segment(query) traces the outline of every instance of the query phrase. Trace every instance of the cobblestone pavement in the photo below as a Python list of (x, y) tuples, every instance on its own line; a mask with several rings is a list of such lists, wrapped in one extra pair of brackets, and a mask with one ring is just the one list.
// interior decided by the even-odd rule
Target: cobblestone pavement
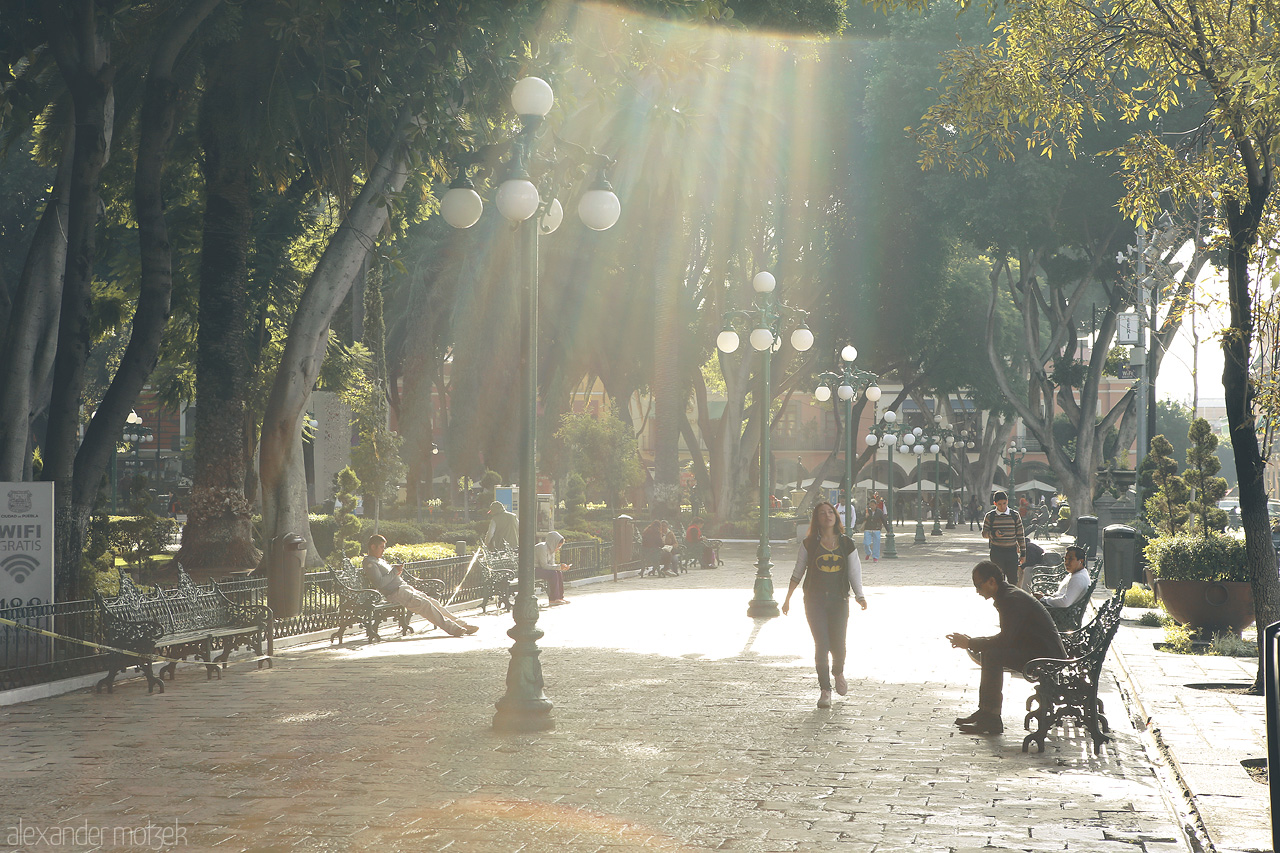
[[(1043, 754), (1021, 752), (1024, 681), (1006, 683), (1005, 736), (977, 737), (958, 733), (951, 721), (976, 707), (978, 669), (943, 639), (948, 631), (992, 633), (995, 611), (972, 591), (967, 574), (981, 547), (965, 533), (901, 548), (902, 558), (866, 566), (869, 609), (850, 618), (850, 693), (829, 710), (818, 709), (811, 641), (798, 599), (792, 615), (759, 622), (745, 617), (754, 575), (754, 546), (726, 545), (724, 567), (671, 579), (627, 579), (571, 589), (571, 605), (542, 611), (542, 662), (556, 729), (539, 735), (502, 736), (491, 732), (493, 703), (504, 691), (510, 616), (475, 616), (482, 632), (459, 640), (438, 635), (287, 649), (271, 671), (234, 663), (222, 681), (205, 682), (195, 667), (185, 667), (164, 695), (147, 696), (142, 682), (125, 682), (111, 695), (79, 692), (0, 709), (0, 849), (278, 851), (617, 851), (644, 850), (817, 851), (1185, 851), (1178, 824), (1111, 679), (1103, 693), (1116, 739), (1095, 757), (1081, 732), (1054, 732)], [(775, 546), (777, 599), (783, 596), (795, 545)]]

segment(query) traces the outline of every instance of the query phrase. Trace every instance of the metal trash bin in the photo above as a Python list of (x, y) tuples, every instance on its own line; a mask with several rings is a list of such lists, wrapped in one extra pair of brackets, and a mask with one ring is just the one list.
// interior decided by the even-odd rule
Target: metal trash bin
[(306, 554), (306, 540), (298, 534), (288, 533), (274, 539), (271, 544), (271, 559), (268, 577), (268, 603), (275, 619), (288, 619), (300, 614), (302, 609)]
[(634, 549), (635, 526), (632, 517), (622, 514), (614, 519), (614, 536), (612, 550), (612, 568), (614, 580), (617, 580), (619, 567), (630, 563), (634, 558), (635, 547)]
[(1087, 559), (1096, 558), (1098, 545), (1098, 517), (1086, 515), (1079, 517), (1076, 521), (1076, 545), (1085, 549)]
[(1106, 527), (1103, 531), (1103, 562), (1105, 586), (1110, 589), (1117, 590), (1126, 589), (1138, 581), (1138, 538), (1136, 529), (1127, 525), (1114, 524)]

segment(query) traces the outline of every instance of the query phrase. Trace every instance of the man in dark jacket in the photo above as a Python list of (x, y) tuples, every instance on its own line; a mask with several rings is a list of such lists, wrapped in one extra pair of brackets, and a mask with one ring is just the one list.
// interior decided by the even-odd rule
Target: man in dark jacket
[(1001, 716), (1004, 668), (1023, 670), (1027, 663), (1038, 658), (1066, 658), (1066, 652), (1051, 616), (1034, 597), (1009, 583), (1000, 567), (990, 561), (981, 561), (973, 569), (972, 578), (976, 591), (984, 598), (991, 600), (998, 612), (1000, 632), (992, 637), (972, 637), (958, 633), (946, 635), (952, 646), (976, 653), (982, 668), (979, 692), (979, 710), (973, 714), (955, 721), (962, 732), (974, 734), (998, 734), (1004, 731)]

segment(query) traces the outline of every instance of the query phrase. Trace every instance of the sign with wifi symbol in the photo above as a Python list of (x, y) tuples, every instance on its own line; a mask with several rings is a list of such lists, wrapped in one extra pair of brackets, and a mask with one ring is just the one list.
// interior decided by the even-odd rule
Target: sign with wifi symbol
[(54, 597), (53, 484), (40, 482), (0, 483), (0, 601), (19, 599), (25, 602), (52, 602)]
[(15, 582), (22, 584), (40, 568), (40, 563), (30, 555), (24, 554), (14, 554), (0, 561), (0, 568)]

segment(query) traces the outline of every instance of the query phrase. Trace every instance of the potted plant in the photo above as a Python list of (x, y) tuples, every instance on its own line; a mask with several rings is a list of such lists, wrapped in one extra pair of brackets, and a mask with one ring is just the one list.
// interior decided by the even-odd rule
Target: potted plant
[(1180, 477), (1171, 454), (1172, 446), (1163, 435), (1153, 436), (1145, 465), (1155, 491), (1146, 503), (1146, 520), (1157, 534), (1144, 549), (1156, 593), (1174, 619), (1205, 634), (1229, 630), (1237, 635), (1254, 620), (1253, 600), (1243, 540), (1222, 533), (1227, 517), (1215, 504), (1227, 490), (1225, 480), (1215, 476), (1221, 464), (1215, 454), (1217, 439), (1203, 418), (1197, 418), (1189, 428), (1188, 466)]
[(1183, 534), (1155, 538), (1147, 545), (1145, 552), (1152, 569), (1156, 594), (1172, 617), (1179, 622), (1209, 635), (1228, 630), (1237, 635), (1254, 621), (1254, 602), (1245, 556), (1245, 541), (1228, 535), (1213, 532), (1206, 536)]

